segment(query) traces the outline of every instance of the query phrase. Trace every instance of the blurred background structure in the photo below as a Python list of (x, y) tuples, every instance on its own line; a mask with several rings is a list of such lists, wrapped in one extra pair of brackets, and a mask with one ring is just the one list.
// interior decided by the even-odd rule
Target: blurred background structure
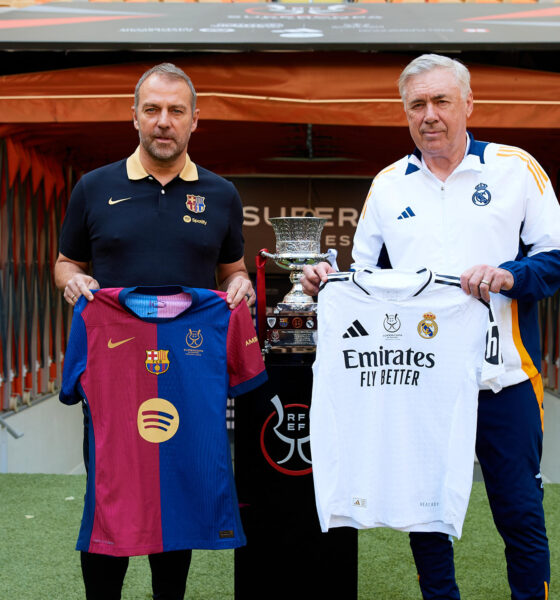
[[(148, 68), (164, 60), (176, 63), (190, 75), (199, 94), (201, 121), (189, 148), (194, 161), (235, 181), (245, 204), (246, 263), (253, 274), (255, 253), (275, 243), (268, 216), (310, 215), (327, 217), (322, 247), (338, 249), (340, 268), (349, 267), (353, 231), (372, 177), (383, 167), (412, 150), (396, 83), (400, 70), (413, 57), (424, 52), (446, 53), (470, 66), (476, 108), (468, 126), (476, 138), (521, 146), (541, 162), (558, 192), (560, 168), (560, 1), (391, 1), (323, 2), (167, 1), (163, 2), (86, 0), (60, 1), (0, 0), (0, 471), (70, 472), (80, 462), (80, 411), (59, 407), (55, 395), (60, 383), (71, 314), (51, 282), (60, 225), (72, 187), (83, 172), (131, 154), (137, 143), (130, 112), (136, 80)], [(560, 456), (559, 343), (559, 297), (542, 303), (543, 365), (547, 390), (544, 475), (560, 482)], [(271, 305), (286, 291), (287, 278), (270, 269), (267, 294)], [(60, 447), (73, 449), (65, 456)]]

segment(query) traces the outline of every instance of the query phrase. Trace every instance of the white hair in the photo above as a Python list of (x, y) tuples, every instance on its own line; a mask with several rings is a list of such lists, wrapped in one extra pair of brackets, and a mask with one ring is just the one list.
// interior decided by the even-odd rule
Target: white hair
[(398, 87), (403, 104), (406, 100), (405, 95), (405, 88), (407, 83), (410, 78), (437, 68), (441, 68), (446, 69), (453, 73), (460, 88), (463, 99), (466, 99), (471, 90), (470, 85), (470, 74), (466, 66), (458, 60), (435, 54), (425, 54), (416, 58), (409, 63), (402, 72), (399, 78)]

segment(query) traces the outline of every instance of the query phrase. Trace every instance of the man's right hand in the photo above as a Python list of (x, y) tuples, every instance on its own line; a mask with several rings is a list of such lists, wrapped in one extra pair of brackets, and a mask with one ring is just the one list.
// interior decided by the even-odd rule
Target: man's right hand
[(84, 295), (89, 302), (95, 298), (91, 291), (91, 290), (100, 288), (99, 283), (92, 277), (86, 274), (76, 273), (68, 280), (64, 289), (63, 297), (71, 306), (75, 305), (81, 295)]
[(327, 262), (322, 262), (315, 265), (305, 265), (303, 268), (303, 275), (300, 281), (305, 292), (309, 295), (314, 296), (318, 293), (320, 284), (327, 281), (327, 275), (337, 271)]

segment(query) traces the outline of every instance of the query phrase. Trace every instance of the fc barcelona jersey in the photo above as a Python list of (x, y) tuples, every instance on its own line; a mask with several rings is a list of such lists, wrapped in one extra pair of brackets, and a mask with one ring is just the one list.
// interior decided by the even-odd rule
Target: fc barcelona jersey
[(82, 296), (76, 305), (65, 362), (60, 400), (68, 405), (83, 401), (88, 413), (89, 468), (84, 511), (77, 546), (78, 550), (117, 556), (129, 556), (192, 548), (218, 549), (239, 547), (245, 543), (237, 504), (226, 424), (227, 399), (255, 388), (266, 380), (264, 365), (248, 308), (244, 302), (230, 311), (223, 293), (202, 289), (174, 288), (109, 288), (95, 291), (94, 301), (88, 302)]

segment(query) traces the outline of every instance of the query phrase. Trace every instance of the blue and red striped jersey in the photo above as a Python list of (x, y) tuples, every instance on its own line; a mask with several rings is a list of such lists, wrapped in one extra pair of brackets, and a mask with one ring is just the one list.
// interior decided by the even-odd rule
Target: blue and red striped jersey
[(249, 310), (244, 302), (230, 311), (224, 293), (202, 289), (170, 287), (166, 288), (108, 288), (95, 291), (94, 300), (88, 303), (82, 296), (76, 306), (65, 360), (60, 400), (68, 405), (83, 401), (88, 414), (89, 466), (84, 511), (77, 546), (78, 550), (117, 556), (129, 556), (192, 548), (216, 549), (237, 547), (246, 543), (239, 516), (226, 423), (227, 399), (255, 388), (266, 380), (264, 365)]

